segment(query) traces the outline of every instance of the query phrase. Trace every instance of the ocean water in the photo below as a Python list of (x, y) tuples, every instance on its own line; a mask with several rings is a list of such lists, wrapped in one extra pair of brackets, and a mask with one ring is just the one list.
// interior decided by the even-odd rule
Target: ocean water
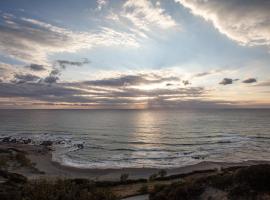
[[(36, 145), (47, 140), (54, 141), (53, 160), (63, 165), (84, 168), (121, 168), (130, 167), (139, 168), (143, 167), (160, 168), (171, 168), (193, 164), (203, 161), (214, 161), (237, 162), (248, 160), (270, 160), (270, 110), (240, 109), (231, 110), (226, 110), (0, 110), (0, 138), (8, 136), (16, 138), (31, 138)], [(84, 148), (78, 148), (78, 144), (83, 144)]]

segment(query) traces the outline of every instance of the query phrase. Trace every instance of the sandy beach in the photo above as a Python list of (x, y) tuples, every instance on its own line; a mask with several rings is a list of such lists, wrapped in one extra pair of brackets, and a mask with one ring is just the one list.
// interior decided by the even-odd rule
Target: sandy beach
[[(24, 175), (30, 179), (34, 179), (42, 177), (51, 178), (85, 178), (93, 180), (105, 181), (119, 181), (119, 177), (123, 174), (128, 174), (130, 179), (148, 179), (152, 174), (156, 174), (161, 169), (147, 168), (132, 168), (110, 169), (81, 169), (73, 167), (63, 166), (57, 163), (52, 161), (52, 150), (48, 147), (40, 145), (9, 144), (4, 144), (0, 144), (0, 149), (8, 149), (13, 148), (25, 152), (26, 157), (30, 159), (32, 163), (34, 163), (36, 168), (43, 173), (37, 173), (24, 169), (18, 169), (13, 171)], [(167, 169), (166, 170), (168, 176), (176, 174), (185, 174), (194, 172), (198, 171), (213, 170), (218, 170), (231, 167), (240, 166), (248, 166), (250, 165), (270, 163), (269, 161), (249, 161), (238, 163), (212, 162), (204, 161), (194, 165), (175, 168)]]

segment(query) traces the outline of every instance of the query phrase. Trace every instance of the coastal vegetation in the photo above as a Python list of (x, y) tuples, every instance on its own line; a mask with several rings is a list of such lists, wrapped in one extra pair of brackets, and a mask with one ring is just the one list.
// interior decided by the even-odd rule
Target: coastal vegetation
[(255, 200), (260, 199), (270, 199), (270, 165), (257, 165), (246, 167), (238, 168), (240, 169), (234, 168), (224, 170), (220, 173), (213, 175), (208, 176), (204, 176), (198, 179), (192, 179), (188, 181), (176, 183), (172, 183), (171, 185), (157, 185), (150, 193), (150, 200), (179, 200), (202, 199), (228, 199), (237, 200), (241, 199), (246, 200), (251, 199)]

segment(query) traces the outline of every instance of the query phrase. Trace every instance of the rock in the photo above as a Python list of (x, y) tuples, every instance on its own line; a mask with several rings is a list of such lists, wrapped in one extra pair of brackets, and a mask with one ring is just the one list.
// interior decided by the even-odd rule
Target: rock
[(53, 144), (53, 142), (51, 141), (43, 141), (41, 144), (41, 145), (46, 146), (52, 146)]
[(24, 144), (28, 144), (32, 142), (32, 140), (30, 139), (24, 139), (23, 142)]
[(77, 146), (79, 149), (83, 149), (84, 147), (84, 145), (82, 144), (77, 144)]
[(206, 156), (202, 155), (196, 155), (191, 157), (194, 159), (198, 159), (196, 160), (201, 159), (203, 159), (201, 160), (205, 159)]
[(11, 137), (4, 137), (2, 140), (2, 142), (6, 143), (10, 142)]
[(10, 143), (17, 143), (17, 140), (14, 138), (10, 140)]

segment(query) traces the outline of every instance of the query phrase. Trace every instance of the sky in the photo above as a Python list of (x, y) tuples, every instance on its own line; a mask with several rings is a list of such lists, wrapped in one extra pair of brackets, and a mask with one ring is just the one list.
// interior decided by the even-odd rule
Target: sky
[(0, 108), (42, 108), (120, 109), (187, 108), (270, 108), (270, 1), (265, 0), (96, 0), (3, 0), (0, 3)]

